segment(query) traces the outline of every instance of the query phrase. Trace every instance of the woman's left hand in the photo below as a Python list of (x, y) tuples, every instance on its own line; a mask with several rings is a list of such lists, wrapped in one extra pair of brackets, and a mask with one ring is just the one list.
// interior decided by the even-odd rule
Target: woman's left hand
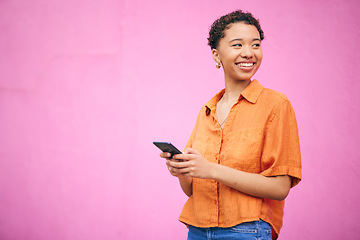
[(198, 151), (190, 148), (185, 150), (184, 154), (178, 154), (173, 156), (174, 160), (166, 160), (170, 170), (173, 175), (182, 174), (183, 176), (206, 179), (212, 179), (243, 193), (256, 197), (272, 199), (281, 201), (284, 200), (289, 192), (291, 185), (291, 177), (286, 175), (274, 176), (268, 176), (270, 177), (255, 173), (250, 173), (231, 168), (223, 165), (210, 162)]
[(179, 162), (177, 161), (169, 161), (169, 165), (173, 168), (172, 169), (173, 172), (181, 174), (185, 176), (198, 178), (207, 179), (211, 178), (214, 165), (216, 165), (210, 162), (198, 151), (194, 149), (189, 148), (184, 151), (184, 154), (178, 154), (173, 156), (173, 159), (179, 160), (183, 160)]

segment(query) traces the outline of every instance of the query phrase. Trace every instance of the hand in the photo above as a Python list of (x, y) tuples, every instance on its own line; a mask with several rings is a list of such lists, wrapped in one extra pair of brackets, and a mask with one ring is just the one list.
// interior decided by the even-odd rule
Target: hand
[[(171, 175), (178, 177), (181, 187), (184, 193), (189, 197), (192, 195), (192, 178), (187, 176), (184, 176), (184, 172), (183, 174), (179, 172), (183, 169), (176, 168), (172, 166), (173, 164), (182, 163), (183, 160), (179, 160), (172, 158), (171, 159), (171, 155), (172, 154), (164, 152), (166, 153), (161, 153), (160, 156), (161, 157), (166, 159), (166, 164)], [(180, 154), (178, 155), (182, 155), (184, 154)]]
[(173, 156), (173, 159), (167, 159), (167, 163), (169, 170), (173, 176), (177, 176), (180, 174), (184, 176), (191, 177), (206, 179), (211, 178), (214, 168), (214, 164), (210, 162), (198, 151), (194, 149), (189, 148), (185, 150), (184, 154), (178, 154)]
[(171, 175), (176, 176), (174, 177), (179, 177), (183, 176), (176, 170), (178, 169), (176, 169), (170, 165), (170, 162), (179, 162), (179, 160), (174, 160), (176, 159), (171, 158), (171, 154), (167, 152), (162, 152), (160, 155), (160, 157), (165, 158), (167, 160), (166, 163), (168, 169)]

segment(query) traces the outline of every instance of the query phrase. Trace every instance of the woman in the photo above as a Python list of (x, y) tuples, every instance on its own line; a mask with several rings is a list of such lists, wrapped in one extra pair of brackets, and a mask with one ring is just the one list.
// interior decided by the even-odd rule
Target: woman
[(160, 157), (167, 158), (166, 163), (171, 174), (178, 177), (182, 189), (189, 198), (184, 207), (179, 220), (189, 226), (188, 239), (276, 239), (282, 226), (284, 200), (292, 187), (301, 181), (301, 167), (298, 131), (294, 112), (290, 103), (286, 96), (278, 92), (265, 88), (257, 81), (251, 79), (259, 68), (262, 60), (261, 42), (264, 36), (258, 21), (249, 13), (235, 11), (216, 20), (211, 27), (208, 39), (217, 68), (223, 68), (226, 87), (201, 108), (194, 128), (183, 154), (174, 155), (171, 159), (169, 153), (162, 153)]

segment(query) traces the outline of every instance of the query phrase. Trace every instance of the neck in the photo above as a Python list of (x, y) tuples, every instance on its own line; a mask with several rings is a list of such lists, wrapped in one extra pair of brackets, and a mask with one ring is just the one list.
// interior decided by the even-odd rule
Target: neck
[(225, 92), (222, 98), (223, 101), (226, 102), (236, 102), (238, 99), (242, 91), (250, 84), (251, 80), (242, 80), (234, 82), (235, 81), (226, 81), (225, 79)]

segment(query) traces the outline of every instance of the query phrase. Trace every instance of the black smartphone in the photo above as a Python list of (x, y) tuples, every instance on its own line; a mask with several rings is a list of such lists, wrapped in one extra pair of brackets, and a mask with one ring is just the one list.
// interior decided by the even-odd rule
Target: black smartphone
[(154, 146), (155, 145), (164, 152), (168, 152), (171, 153), (171, 157), (176, 154), (181, 154), (183, 153), (179, 150), (169, 142), (153, 142)]

